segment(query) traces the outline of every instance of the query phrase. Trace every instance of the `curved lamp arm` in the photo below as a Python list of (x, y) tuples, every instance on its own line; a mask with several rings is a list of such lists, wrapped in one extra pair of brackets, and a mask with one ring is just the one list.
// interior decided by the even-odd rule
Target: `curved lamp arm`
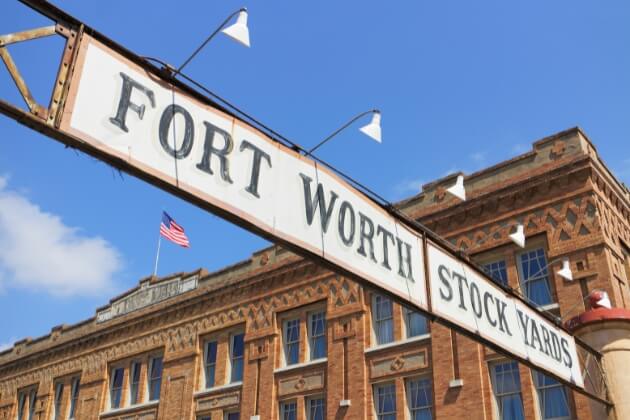
[(315, 146), (313, 148), (306, 152), (306, 155), (310, 155), (316, 150), (324, 144), (333, 138), (349, 126), (362, 117), (369, 114), (379, 114), (380, 116), (380, 112), (377, 108), (372, 110), (366, 111), (359, 114), (350, 120), (345, 124), (331, 134)]
[(189, 57), (185, 62), (176, 69), (173, 75), (174, 76), (180, 73), (187, 64), (211, 41), (227, 24), (232, 18), (243, 12), (247, 12), (247, 8), (242, 8), (229, 15), (217, 29), (209, 35), (206, 39)]

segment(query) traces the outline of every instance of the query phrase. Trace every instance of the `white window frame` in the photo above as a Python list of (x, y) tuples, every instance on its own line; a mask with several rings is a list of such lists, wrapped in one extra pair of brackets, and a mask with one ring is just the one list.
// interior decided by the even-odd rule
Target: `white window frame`
[[(495, 283), (499, 284), (503, 284), (501, 281), (492, 276), (492, 273), (485, 269), (489, 266), (502, 263), (505, 267), (505, 281), (504, 285), (507, 286), (509, 285), (508, 269), (507, 262), (506, 258), (499, 258), (497, 259), (489, 260), (489, 261), (481, 263), (484, 273), (485, 274), (492, 279)], [(519, 265), (519, 260), (517, 257), (517, 265)]]
[(279, 414), (280, 420), (284, 420), (285, 414), (285, 404), (294, 404), (295, 406), (295, 418), (298, 419), (298, 404), (296, 399), (289, 399), (291, 400), (286, 400), (280, 401), (280, 405)]
[[(150, 402), (159, 401), (162, 387), (162, 382), (164, 366), (164, 360), (162, 355), (153, 355), (148, 358), (147, 374), (147, 378), (146, 382), (147, 386), (147, 390), (146, 399)], [(155, 359), (161, 359), (161, 369), (159, 378), (160, 386), (160, 391), (156, 399), (151, 399), (151, 393), (152, 383), (154, 379), (152, 378), (153, 374), (153, 365)]]
[(79, 399), (80, 385), (80, 376), (76, 376), (71, 379), (70, 391), (71, 391), (69, 403), (68, 414), (68, 419), (76, 419), (76, 412), (78, 404)]
[[(245, 347), (244, 332), (241, 331), (231, 332), (229, 338), (229, 373), (230, 383), (237, 383), (242, 382), (243, 377), (244, 373), (244, 363)], [(243, 335), (243, 355), (237, 358), (235, 358), (233, 354), (235, 337), (239, 335)], [(241, 361), (242, 369), (241, 374), (241, 378), (237, 380), (233, 380), (233, 367), (235, 359), (240, 359)]]
[[(129, 405), (132, 406), (137, 405), (142, 403), (142, 395), (140, 391), (140, 387), (142, 382), (142, 376), (141, 378), (142, 370), (142, 362), (138, 360), (132, 360), (130, 364), (129, 372), (128, 391), (129, 401)], [(136, 367), (139, 371), (138, 380), (136, 392), (136, 403), (132, 402), (133, 390), (133, 380), (135, 375)]]
[[(376, 420), (380, 420), (382, 415), (387, 416), (393, 414), (396, 418), (398, 415), (397, 396), (396, 383), (390, 381), (388, 382), (382, 382), (373, 384), (372, 388), (373, 398), (373, 407), (374, 415)], [(394, 400), (395, 410), (394, 412), (380, 413), (378, 409), (379, 405), (378, 393), (378, 389), (387, 386), (394, 386)]]
[[(558, 381), (553, 385), (545, 385), (539, 386), (536, 376), (537, 372), (534, 369), (531, 369), (532, 380), (534, 385), (536, 402), (538, 406), (538, 410), (540, 419), (545, 420), (572, 420), (571, 405), (569, 402), (569, 395), (568, 391), (564, 385)], [(540, 390), (551, 389), (552, 388), (559, 388), (563, 390), (566, 401), (568, 416), (557, 417), (549, 418), (544, 418), (544, 409), (542, 401), (540, 401)], [(545, 375), (540, 372), (537, 373)]]
[[(211, 389), (217, 386), (217, 364), (218, 354), (219, 342), (217, 338), (212, 338), (204, 340), (203, 349), (203, 371), (204, 385), (203, 389)], [(214, 343), (216, 347), (215, 355), (215, 359), (214, 363), (208, 364), (207, 360), (209, 352), (208, 353), (208, 348), (210, 343)], [(214, 376), (212, 385), (208, 387), (207, 369), (209, 365), (214, 365)], [(231, 353), (230, 356), (231, 359)]]
[[(418, 337), (425, 335), (429, 333), (428, 319), (420, 312), (403, 305), (401, 305), (402, 309), (403, 322), (404, 326), (404, 330), (405, 338), (409, 338)], [(424, 333), (411, 336), (410, 333), (410, 326), (411, 328), (409, 316), (412, 313), (416, 313), (423, 317), (425, 323), (425, 327), (426, 331)]]
[[(394, 328), (394, 305), (392, 299), (382, 295), (377, 294), (373, 294), (372, 297), (371, 313), (372, 322), (372, 326), (374, 341), (374, 346), (379, 346), (394, 342), (396, 341), (395, 333)], [(385, 318), (380, 320), (376, 318), (377, 312), (377, 298), (386, 299), (390, 302), (391, 308), (391, 314), (390, 318)], [(380, 322), (384, 322), (387, 321), (391, 322), (392, 339), (391, 341), (383, 342), (379, 342), (379, 334), (378, 334)]]
[[(299, 315), (282, 320), (282, 338), (284, 358), (284, 366), (288, 366), (295, 365), (300, 363), (300, 356), (301, 324)], [(297, 331), (298, 333), (297, 340), (289, 343), (287, 339), (288, 331), (288, 324), (291, 322), (297, 322)], [(297, 347), (297, 360), (293, 362), (289, 363), (289, 355), (290, 353), (288, 349), (290, 344), (295, 344)]]
[(428, 409), (431, 414), (431, 418), (434, 418), (434, 397), (433, 382), (430, 376), (425, 375), (423, 376), (417, 376), (405, 378), (405, 390), (406, 404), (407, 414), (409, 418), (413, 418), (413, 414), (411, 404), (412, 399), (411, 396), (411, 391), (410, 382), (414, 381), (423, 380), (428, 380), (430, 389), (431, 397), (429, 401), (429, 405), (420, 407), (413, 408), (413, 410), (424, 410)]
[(498, 365), (512, 363), (512, 362), (516, 363), (516, 370), (519, 375), (519, 389), (518, 394), (520, 394), (521, 405), (522, 411), (525, 417), (525, 412), (523, 396), (523, 391), (522, 387), (519, 367), (517, 362), (510, 360), (498, 360), (489, 363), (489, 367), (491, 378), (491, 387), (493, 398), (493, 402), (495, 414), (495, 417), (500, 420), (502, 419), (500, 409), (498, 398), (505, 396), (513, 395), (517, 393), (514, 393), (497, 395), (497, 381), (495, 367)]
[(239, 414), (239, 420), (240, 418), (240, 411), (238, 410), (228, 410), (228, 411), (224, 413), (223, 418), (225, 420), (229, 420), (229, 416), (233, 414)]
[[(328, 353), (327, 348), (327, 329), (326, 310), (320, 310), (318, 311), (312, 311), (307, 313), (307, 330), (308, 356), (310, 361), (320, 360), (326, 358)], [(323, 315), (323, 330), (321, 335), (314, 336), (312, 329), (312, 321), (315, 315)], [(315, 347), (313, 343), (315, 339), (320, 338), (318, 337), (323, 337), (324, 341), (324, 354), (322, 357), (316, 358), (313, 357), (313, 352)]]
[(63, 399), (63, 393), (64, 385), (63, 381), (58, 381), (55, 385), (54, 399), (53, 404), (53, 419), (58, 420), (62, 419)]
[(18, 395), (17, 420), (24, 420), (24, 410), (28, 396), (28, 390), (23, 390), (18, 393)]
[(323, 401), (322, 410), (323, 408), (323, 419), (326, 419), (326, 399), (324, 395), (314, 395), (306, 398), (305, 411), (306, 409), (306, 419), (309, 420), (313, 420), (312, 416), (311, 415), (311, 405), (312, 401), (321, 400)]
[(36, 387), (34, 387), (29, 390), (28, 396), (29, 398), (29, 405), (28, 420), (33, 420), (34, 418), (36, 401), (37, 399), (37, 391)]
[[(125, 374), (126, 370), (124, 366), (112, 366), (110, 375), (109, 394), (109, 408), (112, 410), (124, 407), (124, 400), (123, 396), (125, 379)], [(122, 370), (122, 379), (120, 387), (120, 392), (119, 405), (116, 407), (114, 407), (113, 402), (114, 382), (115, 378), (115, 374), (117, 370)]]
[[(542, 244), (538, 244), (522, 251), (517, 253), (516, 258), (517, 271), (519, 276), (519, 285), (525, 298), (534, 305), (543, 308), (556, 304), (554, 300), (554, 296), (551, 283), (552, 281), (552, 272), (550, 268), (546, 248)], [(547, 274), (546, 277), (546, 282), (550, 301), (547, 303), (540, 304), (533, 301), (528, 294), (527, 288), (527, 284), (533, 281), (537, 281), (543, 279), (542, 272), (544, 270), (540, 270), (534, 280), (530, 279), (525, 280), (525, 273), (523, 272), (522, 257), (526, 254), (537, 251), (542, 250), (545, 261)]]

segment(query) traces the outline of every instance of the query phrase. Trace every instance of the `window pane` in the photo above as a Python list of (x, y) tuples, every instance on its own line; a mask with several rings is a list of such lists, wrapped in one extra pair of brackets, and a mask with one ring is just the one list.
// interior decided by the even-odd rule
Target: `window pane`
[(161, 357), (158, 357), (151, 359), (150, 377), (149, 392), (149, 400), (151, 401), (158, 400), (160, 396), (161, 383), (162, 371), (163, 366)]
[(281, 403), (281, 419), (284, 420), (296, 420), (297, 418), (297, 403), (294, 401), (290, 402), (285, 402)]
[(31, 390), (29, 394), (29, 415), (28, 420), (33, 420), (34, 418), (35, 408), (37, 396), (36, 390)]
[(506, 264), (504, 260), (500, 260), (495, 262), (484, 265), (484, 271), (496, 282), (507, 286), (508, 284), (507, 275)]
[(405, 308), (406, 319), (407, 337), (412, 337), (426, 334), (428, 333), (427, 322), (425, 317), (418, 312)]
[(208, 342), (206, 346), (205, 376), (205, 384), (206, 388), (212, 388), (215, 384), (216, 357), (217, 353), (217, 342), (213, 341), (214, 342)]
[(374, 297), (374, 307), (373, 312), (374, 319), (376, 340), (377, 344), (385, 344), (394, 341), (393, 332), (393, 308), (391, 300), (382, 296), (378, 295)]
[(284, 334), (285, 348), (285, 360), (287, 365), (295, 364), (299, 362), (299, 319), (293, 319), (285, 322), (284, 326), (285, 328)]
[(407, 381), (408, 402), (412, 420), (432, 420), (432, 413), (431, 409), (432, 405), (432, 397), (431, 380), (427, 378), (421, 378)]
[(74, 419), (75, 417), (79, 394), (80, 380), (79, 378), (75, 378), (72, 380), (71, 391), (72, 392), (70, 404), (69, 417), (70, 419)]
[(122, 392), (122, 388), (124, 372), (124, 368), (115, 368), (112, 375), (111, 381), (110, 402), (111, 408), (118, 408), (120, 407)]
[(236, 412), (231, 413), (227, 414), (226, 419), (227, 420), (240, 420), (240, 413)]
[(536, 387), (542, 419), (546, 420), (551, 419), (566, 419), (570, 418), (570, 414), (566, 390), (564, 386), (554, 379), (539, 372), (533, 371), (534, 380)]
[(244, 343), (244, 334), (237, 334), (232, 336), (232, 351), (231, 378), (231, 382), (237, 382), (242, 381), (243, 373), (243, 365)]
[(132, 365), (132, 371), (130, 381), (130, 402), (132, 405), (138, 403), (139, 392), (140, 372), (140, 363), (134, 362)]
[(63, 395), (64, 386), (63, 383), (59, 383), (56, 385), (55, 392), (55, 396), (54, 415), (54, 419), (57, 420), (61, 418), (61, 414)]
[(308, 405), (307, 409), (308, 415), (307, 420), (324, 420), (325, 416), (325, 402), (323, 398), (312, 398), (308, 400)]
[(539, 248), (522, 254), (519, 256), (521, 267), (523, 288), (526, 296), (529, 300), (538, 305), (546, 305), (552, 303), (551, 291), (549, 282), (546, 258), (543, 249)]
[(378, 420), (396, 420), (396, 405), (395, 384), (388, 384), (386, 385), (377, 385), (375, 391), (375, 399), (377, 416)]
[(494, 391), (499, 417), (500, 420), (524, 420), (520, 383), (520, 377), (517, 362), (505, 362), (494, 364), (492, 368), (493, 384)]
[(326, 340), (325, 331), (326, 327), (325, 314), (324, 312), (310, 314), (310, 355), (311, 360), (314, 360), (326, 357)]
[(26, 394), (23, 392), (19, 394), (18, 403), (18, 420), (22, 420), (24, 415), (24, 408), (26, 401)]

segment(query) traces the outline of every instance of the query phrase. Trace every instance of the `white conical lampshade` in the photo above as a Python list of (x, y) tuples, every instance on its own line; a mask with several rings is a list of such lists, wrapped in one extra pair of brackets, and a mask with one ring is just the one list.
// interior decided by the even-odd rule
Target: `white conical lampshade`
[(572, 281), (573, 277), (572, 272), (570, 266), (570, 262), (568, 258), (564, 258), (562, 261), (562, 268), (556, 273), (564, 279), (568, 281)]
[(516, 225), (516, 232), (513, 233), (509, 235), (509, 237), (512, 241), (513, 242), (521, 248), (525, 248), (525, 243), (524, 226), (520, 223)]
[(592, 308), (594, 309), (601, 308), (605, 308), (612, 309), (612, 305), (609, 297), (606, 291), (600, 290), (593, 290), (588, 297)]
[(238, 42), (246, 46), (246, 47), (250, 47), (249, 31), (247, 25), (248, 15), (246, 10), (241, 10), (238, 15), (237, 20), (234, 24), (222, 30), (222, 32)]
[(376, 141), (380, 143), (381, 141), (381, 116), (380, 112), (374, 111), (372, 117), (372, 119), (370, 123), (360, 128), (360, 131)]
[(456, 182), (453, 186), (449, 187), (446, 191), (461, 199), (465, 201), (466, 199), (466, 195), (464, 185), (464, 179), (463, 175), (458, 175)]

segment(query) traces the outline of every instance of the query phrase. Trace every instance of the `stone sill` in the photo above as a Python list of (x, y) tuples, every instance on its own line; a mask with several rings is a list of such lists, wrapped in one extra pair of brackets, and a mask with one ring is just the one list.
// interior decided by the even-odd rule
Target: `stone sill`
[(552, 303), (550, 304), (549, 304), (537, 307), (538, 310), (542, 312), (554, 310), (559, 308), (560, 307), (558, 303)]
[(274, 370), (274, 374), (276, 374), (290, 371), (315, 366), (327, 363), (328, 361), (327, 356), (326, 358), (322, 358), (302, 363), (290, 365), (288, 366), (279, 368)]
[(406, 344), (420, 342), (430, 339), (431, 336), (430, 333), (425, 334), (409, 338), (400, 341), (396, 341), (389, 343), (381, 345), (368, 348), (364, 350), (364, 354), (369, 354), (374, 352), (406, 345)]
[(116, 409), (112, 409), (108, 411), (100, 413), (99, 417), (104, 418), (121, 414), (125, 414), (137, 411), (143, 411), (143, 410), (157, 407), (159, 404), (159, 400), (155, 400), (157, 401), (152, 401), (138, 404), (127, 407), (118, 408)]
[(242, 387), (242, 381), (238, 381), (240, 382), (236, 382), (228, 384), (217, 386), (199, 391), (197, 391), (192, 395), (196, 398), (200, 398), (203, 397), (224, 391), (228, 391), (234, 389)]

